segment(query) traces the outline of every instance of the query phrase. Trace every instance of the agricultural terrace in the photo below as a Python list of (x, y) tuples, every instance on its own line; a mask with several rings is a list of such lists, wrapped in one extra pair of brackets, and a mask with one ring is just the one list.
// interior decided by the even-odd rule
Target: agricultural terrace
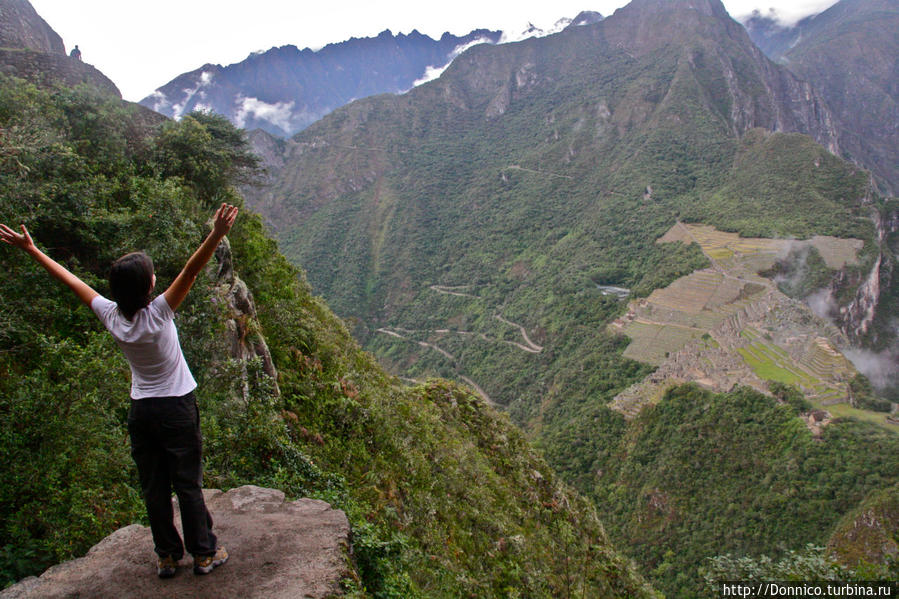
[[(805, 241), (775, 239), (745, 238), (704, 225), (676, 223), (658, 242), (698, 243), (713, 265), (676, 280), (667, 287), (653, 291), (648, 298), (631, 301), (626, 314), (612, 323), (611, 328), (627, 335), (632, 340), (624, 352), (625, 357), (661, 367), (660, 371), (713, 388), (727, 388), (734, 383), (735, 368), (709, 368), (713, 361), (722, 364), (746, 364), (745, 377), (738, 383), (757, 386), (763, 381), (776, 381), (798, 386), (817, 407), (825, 407), (836, 415), (851, 415), (883, 424), (883, 416), (850, 407), (847, 403), (847, 382), (857, 371), (814, 324), (804, 324), (795, 314), (810, 313), (806, 307), (786, 297), (769, 280), (757, 275), (798, 247), (814, 246), (831, 269), (857, 263), (857, 254), (862, 246), (862, 240), (817, 236)], [(640, 393), (659, 397), (656, 385), (637, 385), (621, 398), (631, 411)], [(708, 351), (723, 352), (720, 359), (710, 360)], [(715, 344), (700, 351), (700, 346)]]

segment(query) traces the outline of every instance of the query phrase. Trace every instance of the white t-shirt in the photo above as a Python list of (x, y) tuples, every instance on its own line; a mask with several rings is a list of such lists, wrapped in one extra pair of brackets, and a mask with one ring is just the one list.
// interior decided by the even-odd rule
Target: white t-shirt
[(131, 321), (127, 320), (118, 309), (117, 304), (99, 295), (91, 303), (91, 307), (111, 334), (124, 353), (130, 365), (132, 377), (131, 395), (133, 399), (157, 397), (182, 396), (195, 389), (197, 385), (190, 371), (182, 352), (174, 322), (174, 313), (161, 293), (145, 308), (137, 312)]

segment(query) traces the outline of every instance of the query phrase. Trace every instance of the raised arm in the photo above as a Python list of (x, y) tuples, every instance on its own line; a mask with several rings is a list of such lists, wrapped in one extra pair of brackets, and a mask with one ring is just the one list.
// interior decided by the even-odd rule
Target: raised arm
[(216, 212), (213, 219), (213, 230), (189, 259), (180, 273), (164, 293), (165, 299), (173, 311), (178, 309), (190, 290), (197, 276), (211, 258), (217, 246), (223, 237), (229, 232), (235, 221), (238, 211), (237, 207), (223, 203)]
[(0, 239), (6, 243), (22, 249), (51, 274), (55, 278), (70, 288), (82, 302), (89, 306), (94, 298), (99, 294), (76, 276), (36, 247), (24, 224), (21, 227), (22, 234), (17, 233), (6, 225), (0, 223)]

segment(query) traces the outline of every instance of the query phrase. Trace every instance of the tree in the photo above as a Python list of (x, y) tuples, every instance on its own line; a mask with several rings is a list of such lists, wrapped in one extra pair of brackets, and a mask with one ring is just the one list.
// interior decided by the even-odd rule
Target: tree
[(230, 186), (255, 182), (262, 171), (259, 159), (249, 149), (244, 133), (233, 126), (225, 117), (215, 114), (195, 111), (176, 122), (167, 123), (157, 140), (154, 156), (155, 165), (162, 177), (180, 177), (194, 188), (200, 200), (208, 206), (228, 198), (235, 199)]

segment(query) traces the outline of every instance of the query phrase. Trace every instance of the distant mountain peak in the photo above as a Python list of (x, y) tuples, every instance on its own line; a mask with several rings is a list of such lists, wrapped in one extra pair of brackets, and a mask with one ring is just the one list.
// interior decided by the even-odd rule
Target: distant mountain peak
[(723, 17), (729, 19), (731, 18), (725, 7), (720, 0), (632, 0), (623, 10), (634, 10), (642, 13), (649, 12), (671, 12), (696, 11), (706, 16)]
[(601, 13), (594, 11), (582, 11), (570, 22), (569, 27), (574, 27), (594, 24), (602, 21), (604, 17)]

